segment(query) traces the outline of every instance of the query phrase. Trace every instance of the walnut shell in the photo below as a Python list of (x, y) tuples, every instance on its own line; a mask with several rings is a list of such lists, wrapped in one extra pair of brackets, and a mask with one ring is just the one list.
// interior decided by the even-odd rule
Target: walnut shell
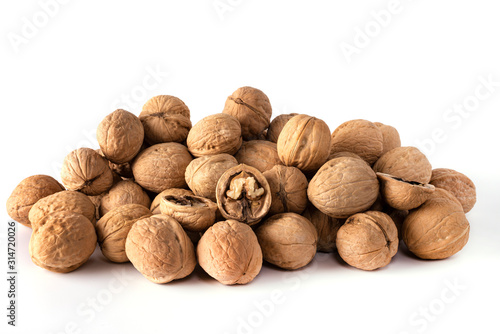
[(150, 207), (150, 211), (155, 215), (157, 214), (161, 214), (160, 205), (162, 200), (164, 196), (172, 195), (173, 196), (192, 196), (195, 194), (191, 191), (186, 189), (178, 188), (171, 188), (163, 191), (157, 195), (156, 196), (153, 200)]
[(28, 217), (30, 209), (39, 200), (45, 197), (64, 190), (64, 188), (60, 183), (50, 176), (46, 175), (33, 175), (22, 180), (14, 189), (6, 202), (7, 212), (10, 217), (24, 226), (31, 227), (31, 224)]
[(258, 274), (262, 267), (262, 252), (256, 236), (251, 227), (243, 223), (232, 220), (218, 222), (209, 228), (202, 236), (198, 243), (197, 250), (197, 255), (200, 266), (212, 277), (221, 283), (226, 285), (241, 284), (246, 284), (252, 281)]
[(239, 121), (234, 117), (228, 114), (221, 113), (208, 116), (202, 119), (192, 127), (188, 135), (186, 143), (189, 150), (193, 156), (197, 157), (225, 153), (232, 155), (238, 151), (242, 143), (241, 132), (241, 127)]
[(99, 244), (102, 254), (110, 261), (119, 263), (128, 262), (129, 260), (125, 252), (125, 244), (127, 236), (133, 224), (137, 221), (144, 218), (150, 217), (152, 214), (150, 210), (142, 205), (138, 204), (127, 204), (114, 208), (101, 217), (96, 224), (96, 230)]
[(141, 219), (134, 223), (128, 234), (125, 245), (126, 255), (138, 271), (149, 280), (155, 283), (167, 283), (173, 280), (183, 278), (191, 274), (196, 265), (196, 261), (194, 247), (191, 241), (179, 223), (174, 219), (168, 216), (162, 215), (154, 215), (150, 217)]
[(178, 143), (171, 142), (153, 145), (140, 153), (133, 162), (132, 167), (135, 180), (138, 184), (147, 190), (157, 193), (169, 188), (182, 188), (187, 186), (185, 180), (184, 176), (187, 165), (191, 162), (192, 158), (186, 147)]
[(33, 263), (40, 267), (54, 272), (63, 273), (69, 272), (78, 268), (88, 260), (96, 248), (96, 243), (97, 239), (94, 227), (90, 221), (84, 216), (78, 213), (66, 211), (58, 211), (49, 213), (41, 219), (39, 223), (34, 226), (29, 245), (29, 252)]
[(208, 199), (199, 196), (183, 195), (179, 196), (171, 195), (165, 195), (160, 202), (160, 210), (162, 214), (170, 216), (178, 221), (184, 229), (192, 231), (204, 231), (215, 223), (217, 207), (217, 204)]
[[(131, 167), (131, 162), (119, 163), (114, 163), (108, 160), (105, 156), (101, 149), (97, 149), (96, 152), (108, 161), (108, 164), (110, 168), (114, 174), (114, 178), (117, 179), (116, 175), (118, 175), (121, 181), (121, 177), (126, 178), (133, 178), (133, 175)], [(144, 147), (145, 146), (141, 146), (141, 151)]]
[(469, 212), (474, 206), (476, 202), (476, 189), (473, 181), (463, 174), (451, 169), (441, 168), (433, 169), (430, 183), (435, 186), (446, 190), (456, 197), (463, 207), (465, 213)]
[(232, 95), (227, 98), (223, 111), (223, 113), (228, 114), (236, 118), (241, 125), (241, 133), (244, 140), (263, 139), (264, 137), (263, 132), (270, 124), (270, 120), (272, 113), (272, 109), (268, 96), (258, 89), (250, 87), (242, 87), (234, 91)]
[(269, 184), (272, 198), (272, 202), (268, 214), (272, 215), (285, 212), (294, 212), (299, 214), (303, 212), (306, 207), (308, 202), (307, 193), (308, 182), (306, 176), (297, 168), (278, 165), (263, 173)]
[(88, 148), (80, 148), (71, 152), (65, 157), (61, 171), (61, 178), (63, 183), (68, 190), (80, 191), (87, 195), (93, 196), (98, 195), (110, 189), (113, 184), (113, 174), (106, 160), (98, 154), (95, 150)]
[(337, 249), (336, 245), (336, 241), (337, 233), (340, 227), (344, 224), (345, 220), (331, 217), (323, 213), (311, 204), (309, 204), (305, 210), (302, 215), (312, 223), (315, 227), (318, 234), (317, 251), (324, 252), (332, 252)]
[(122, 205), (129, 204), (139, 204), (149, 209), (151, 205), (151, 201), (149, 197), (145, 191), (138, 184), (131, 180), (122, 180), (116, 184), (101, 198), (100, 207), (100, 216), (104, 216), (108, 212)]
[(435, 188), (432, 184), (422, 184), (418, 182), (408, 181), (383, 173), (376, 173), (380, 183), (380, 191), (385, 202), (393, 208), (400, 210), (410, 210), (416, 208), (424, 203), (430, 196), (434, 192)]
[(373, 123), (379, 128), (382, 133), (383, 137), (383, 148), (382, 155), (396, 147), (401, 147), (401, 142), (399, 133), (395, 127), (378, 122)]
[(414, 181), (425, 184), (429, 183), (432, 173), (432, 167), (426, 156), (421, 151), (414, 147), (397, 147), (386, 153), (374, 164), (373, 168), (375, 172), (379, 172), (387, 174), (406, 180)]
[(96, 136), (100, 147), (105, 157), (111, 162), (119, 164), (131, 161), (139, 152), (143, 143), (144, 137), (144, 129), (139, 119), (133, 114), (122, 109), (118, 109), (105, 117), (98, 126)]
[(283, 213), (272, 216), (267, 219), (257, 228), (256, 233), (260, 246), (261, 246), (264, 260), (277, 266), (284, 269), (293, 270), (303, 267), (312, 261), (316, 253), (318, 237), (317, 231), (312, 223), (306, 218), (295, 213)]
[(92, 196), (87, 196), (93, 204), (95, 208), (95, 219), (98, 220), (99, 220), (101, 216), (100, 213), (100, 208), (102, 197), (108, 193), (103, 193), (98, 195)]
[(159, 95), (148, 100), (143, 107), (142, 111), (139, 116), (144, 128), (145, 136), (146, 141), (151, 145), (167, 142), (184, 142), (192, 126), (190, 119), (190, 111), (183, 101), (176, 97), (167, 95)]
[(314, 206), (327, 215), (337, 218), (346, 218), (354, 214), (367, 210), (374, 203), (378, 196), (379, 192), (379, 184), (375, 172), (362, 160), (357, 158), (343, 157), (330, 160), (320, 168), (316, 174), (309, 183), (307, 192), (309, 200)]
[(277, 149), (280, 160), (287, 166), (293, 166), (298, 168), (305, 173), (314, 172), (324, 164), (329, 156), (330, 138), (330, 131), (328, 125), (323, 121), (314, 117), (302, 114), (293, 117), (286, 123), (278, 138), (277, 145)]
[(277, 145), (271, 142), (263, 140), (253, 140), (251, 141), (243, 142), (243, 143), (239, 151), (234, 156), (240, 164), (245, 164), (256, 168), (263, 173), (268, 170), (272, 168), (276, 165), (283, 165), (278, 155), (277, 150)]
[(421, 206), (414, 210), (410, 211), (403, 224), (402, 233), (403, 240), (410, 251), (417, 256), (423, 259), (443, 259), (452, 256), (463, 248), (466, 244), (468, 240), (470, 227), (460, 202), (452, 195), (444, 189), (437, 188), (429, 199)]
[(358, 155), (354, 153), (345, 151), (341, 151), (343, 152), (332, 152), (329, 157), (328, 160), (334, 159), (335, 158), (346, 157), (350, 157), (360, 159), (368, 164), (365, 160), (364, 160)]
[(268, 128), (268, 130), (266, 136), (267, 140), (272, 142), (277, 143), (278, 137), (286, 123), (293, 117), (300, 114), (295, 113), (291, 113), (289, 114), (283, 114), (279, 115), (272, 120)]

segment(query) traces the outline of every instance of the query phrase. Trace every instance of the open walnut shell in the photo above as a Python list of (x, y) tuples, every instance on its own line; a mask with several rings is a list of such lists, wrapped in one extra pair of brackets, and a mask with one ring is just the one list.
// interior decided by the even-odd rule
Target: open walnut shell
[(432, 184), (423, 184), (418, 182), (408, 181), (383, 173), (376, 173), (380, 183), (380, 190), (383, 198), (387, 204), (393, 208), (400, 210), (410, 210), (418, 207), (424, 203), (430, 196), (434, 192), (435, 188)]
[(185, 195), (190, 196), (194, 196), (193, 192), (187, 189), (179, 188), (171, 188), (163, 191), (156, 196), (153, 200), (151, 204), (150, 210), (154, 215), (159, 214), (161, 214), (160, 205), (162, 200), (164, 196), (172, 195), (173, 196), (183, 196)]
[(170, 216), (178, 221), (184, 229), (197, 232), (198, 231), (203, 231), (214, 224), (216, 218), (217, 204), (208, 199), (199, 196), (183, 195), (165, 195), (160, 202), (160, 210), (162, 214)]
[(432, 173), (432, 167), (426, 156), (421, 151), (414, 147), (397, 147), (382, 155), (373, 166), (373, 171), (392, 175), (406, 180), (410, 180), (426, 184), (430, 182)]

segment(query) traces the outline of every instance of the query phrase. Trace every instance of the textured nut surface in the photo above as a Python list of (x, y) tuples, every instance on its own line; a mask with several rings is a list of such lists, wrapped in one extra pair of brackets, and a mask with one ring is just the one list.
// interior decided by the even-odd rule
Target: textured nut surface
[(178, 221), (184, 229), (192, 231), (203, 231), (214, 224), (216, 218), (217, 204), (210, 200), (199, 196), (183, 195), (178, 196), (172, 195), (165, 195), (160, 202), (160, 210), (162, 214), (170, 216)]
[(64, 190), (64, 188), (60, 183), (50, 176), (46, 175), (33, 175), (22, 180), (14, 189), (8, 199), (6, 205), (8, 215), (16, 221), (30, 228), (31, 224), (28, 217), (30, 209), (39, 200), (45, 197)]
[(96, 224), (96, 229), (99, 245), (104, 256), (111, 261), (120, 263), (129, 261), (129, 260), (125, 252), (125, 244), (127, 236), (133, 224), (140, 219), (146, 218), (152, 215), (151, 211), (142, 205), (136, 204), (125, 204), (108, 212), (99, 219)]
[(430, 183), (436, 187), (444, 189), (454, 195), (461, 204), (465, 213), (469, 212), (474, 206), (476, 202), (476, 189), (472, 180), (465, 175), (452, 169), (440, 168), (433, 170)]
[(268, 128), (268, 130), (266, 136), (267, 140), (271, 141), (272, 142), (277, 143), (278, 137), (286, 123), (293, 117), (299, 114), (295, 113), (291, 113), (289, 114), (282, 114), (275, 117), (271, 122)]
[(262, 265), (262, 252), (255, 234), (249, 225), (232, 220), (228, 220), (219, 222), (210, 227), (203, 235), (198, 243), (197, 250), (197, 255), (200, 266), (212, 277), (221, 283), (226, 285), (241, 284), (246, 284), (250, 282), (257, 276), (261, 269)]
[(408, 181), (383, 173), (376, 173), (380, 183), (380, 191), (385, 202), (393, 208), (400, 210), (410, 210), (416, 208), (425, 202), (435, 190), (434, 186), (430, 184), (422, 184), (418, 182)]
[(375, 173), (363, 160), (355, 158), (343, 157), (330, 160), (320, 168), (316, 174), (309, 183), (307, 192), (309, 200), (314, 206), (327, 215), (337, 218), (346, 218), (354, 214), (367, 210), (375, 201), (379, 193), (379, 184)]
[(196, 157), (225, 153), (232, 155), (238, 151), (242, 143), (241, 132), (241, 126), (238, 120), (234, 117), (228, 114), (221, 113), (208, 116), (202, 119), (192, 127), (188, 135), (186, 143), (192, 155)]
[(251, 141), (243, 142), (243, 143), (239, 151), (234, 156), (240, 164), (245, 164), (256, 168), (263, 173), (268, 170), (272, 168), (276, 165), (282, 165), (277, 152), (277, 145), (271, 142), (262, 140), (253, 140)]
[(101, 199), (100, 206), (100, 216), (104, 216), (108, 212), (119, 206), (127, 204), (139, 204), (149, 209), (151, 205), (151, 200), (147, 194), (138, 184), (131, 180), (122, 180), (114, 185)]
[(186, 147), (178, 143), (163, 143), (154, 145), (144, 150), (137, 156), (132, 165), (132, 168), (135, 180), (138, 184), (147, 190), (157, 193), (169, 188), (180, 188), (187, 187), (184, 176), (187, 165), (191, 162), (192, 158)]
[(379, 172), (387, 174), (406, 180), (413, 181), (425, 184), (429, 183), (432, 173), (432, 167), (426, 156), (421, 151), (414, 147), (397, 147), (386, 153), (374, 164), (373, 168), (375, 172)]
[(365, 160), (364, 160), (358, 155), (354, 153), (345, 151), (341, 151), (343, 152), (332, 152), (329, 157), (328, 160), (329, 160), (342, 157), (348, 157), (360, 159), (366, 162)]
[(379, 128), (382, 133), (383, 137), (383, 150), (382, 155), (396, 147), (401, 147), (401, 142), (399, 133), (395, 127), (378, 122), (373, 123)]
[(306, 176), (297, 168), (278, 165), (263, 173), (269, 184), (272, 198), (272, 203), (268, 214), (272, 215), (285, 212), (289, 212), (302, 213), (308, 204), (307, 193), (308, 182)]
[(397, 252), (399, 243), (398, 238), (398, 234), (396, 226), (392, 220), (387, 214), (376, 211), (366, 211), (368, 212), (356, 214), (348, 218), (343, 226), (338, 230), (336, 243), (339, 254), (345, 262), (354, 267), (365, 270), (374, 270), (386, 266)]
[(118, 109), (105, 117), (98, 126), (96, 136), (100, 147), (105, 157), (111, 162), (119, 164), (131, 161), (137, 154), (141, 148), (144, 138), (144, 129), (139, 119), (133, 114), (122, 109)]
[(236, 118), (241, 125), (241, 132), (244, 140), (260, 139), (264, 139), (263, 132), (269, 126), (272, 113), (272, 108), (268, 97), (261, 90), (251, 87), (246, 86), (238, 89), (230, 96), (227, 99), (222, 113), (228, 114)]
[(294, 213), (283, 213), (272, 216), (267, 219), (257, 228), (256, 233), (260, 246), (261, 246), (264, 260), (281, 268), (292, 270), (300, 268), (308, 264), (315, 256), (317, 247), (318, 235), (314, 226), (309, 220), (304, 217)]
[(127, 256), (134, 266), (141, 274), (154, 283), (167, 283), (173, 280), (183, 278), (191, 274), (195, 267), (196, 261), (194, 247), (191, 241), (179, 223), (173, 218), (163, 215), (153, 215), (153, 216), (139, 220), (133, 225), (128, 234), (125, 246)]
[(95, 250), (97, 238), (94, 227), (90, 221), (82, 215), (74, 212), (64, 211), (58, 211), (47, 214), (38, 224), (34, 226), (29, 245), (29, 252), (33, 263), (42, 268), (55, 272), (65, 273), (75, 270), (86, 262)]
[(317, 250), (321, 252), (332, 252), (336, 250), (336, 239), (338, 230), (342, 226), (345, 221), (344, 219), (339, 219), (331, 217), (323, 213), (311, 204), (309, 204), (305, 210), (302, 215), (312, 223), (315, 227), (318, 234)]
[(160, 205), (162, 200), (164, 196), (172, 195), (173, 196), (193, 196), (194, 194), (193, 192), (187, 189), (179, 188), (171, 188), (163, 191), (156, 196), (153, 200), (150, 207), (150, 211), (155, 215), (157, 214), (161, 214)]

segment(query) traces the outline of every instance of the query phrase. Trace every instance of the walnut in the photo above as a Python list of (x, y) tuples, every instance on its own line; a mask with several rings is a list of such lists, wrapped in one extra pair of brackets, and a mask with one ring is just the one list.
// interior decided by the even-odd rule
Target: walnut
[(182, 188), (187, 186), (185, 180), (184, 176), (187, 165), (191, 162), (192, 158), (186, 147), (178, 143), (171, 142), (153, 145), (140, 153), (133, 162), (132, 167), (135, 180), (137, 183), (147, 190), (157, 193), (169, 188)]
[(385, 202), (393, 208), (400, 210), (408, 210), (416, 208), (425, 202), (435, 190), (434, 186), (430, 184), (422, 184), (418, 182), (408, 181), (383, 173), (376, 173), (380, 183), (380, 191)]
[(463, 207), (465, 213), (469, 212), (474, 206), (476, 202), (476, 189), (473, 181), (463, 174), (451, 169), (441, 168), (433, 169), (430, 183), (435, 186), (446, 190), (456, 197)]
[[(114, 174), (114, 179), (116, 180), (118, 175), (121, 181), (121, 177), (126, 178), (133, 178), (133, 175), (131, 167), (131, 162), (120, 163), (120, 164), (109, 161), (105, 156), (101, 149), (97, 149), (96, 152), (108, 161), (108, 164), (110, 168)], [(144, 147), (144, 144), (141, 148), (141, 151)]]
[(178, 196), (174, 195), (165, 195), (160, 202), (160, 210), (162, 214), (170, 216), (178, 221), (184, 229), (197, 232), (204, 231), (215, 223), (217, 207), (217, 204), (208, 199), (199, 196), (183, 195)]
[(172, 188), (164, 190), (160, 193), (154, 198), (150, 207), (150, 211), (155, 215), (157, 214), (161, 214), (160, 205), (163, 198), (163, 197), (171, 195), (174, 196), (192, 196), (195, 194), (191, 191), (186, 189), (178, 188)]
[(241, 133), (244, 140), (264, 139), (263, 131), (269, 127), (272, 109), (269, 99), (261, 90), (250, 87), (242, 87), (235, 91), (232, 95), (227, 98), (223, 112), (236, 118), (241, 125)]
[(93, 204), (95, 208), (95, 219), (98, 220), (99, 220), (101, 216), (100, 213), (100, 208), (102, 197), (108, 193), (103, 193), (98, 195), (92, 196), (87, 196)]
[(289, 212), (302, 213), (308, 204), (307, 193), (308, 182), (306, 176), (297, 168), (278, 165), (263, 173), (269, 184), (272, 198), (272, 203), (268, 214), (273, 215), (278, 213)]
[(197, 250), (197, 255), (200, 266), (212, 277), (223, 284), (229, 285), (238, 284), (246, 284), (252, 281), (260, 272), (262, 265), (262, 252), (256, 236), (251, 227), (243, 223), (233, 220), (229, 220), (219, 222), (210, 227), (202, 236), (198, 243)]
[(28, 217), (29, 212), (33, 205), (39, 200), (45, 197), (64, 190), (64, 188), (60, 183), (50, 176), (44, 175), (34, 175), (24, 179), (15, 187), (7, 201), (7, 212), (10, 217), (21, 224), (31, 228), (31, 224)]
[(396, 147), (401, 147), (401, 142), (399, 132), (394, 127), (378, 122), (373, 123), (379, 128), (382, 133), (383, 137), (383, 148), (382, 155)]
[(317, 251), (324, 252), (332, 252), (337, 249), (336, 245), (336, 241), (337, 233), (340, 227), (344, 224), (345, 220), (331, 217), (323, 213), (311, 204), (309, 204), (305, 210), (302, 215), (312, 223), (315, 227), (318, 234)]
[(174, 219), (168, 216), (162, 215), (153, 215), (153, 216), (139, 220), (133, 225), (128, 234), (125, 245), (126, 255), (138, 271), (149, 280), (155, 283), (167, 283), (173, 280), (180, 279), (185, 277), (192, 273), (196, 265), (196, 261), (194, 247), (191, 241), (179, 223)]
[(345, 151), (341, 151), (343, 152), (332, 152), (329, 157), (328, 160), (334, 159), (335, 158), (346, 157), (350, 157), (360, 159), (368, 164), (365, 160), (364, 160), (358, 155), (354, 153)]
[(269, 126), (266, 136), (267, 140), (272, 142), (277, 143), (278, 137), (286, 123), (293, 117), (299, 114), (295, 113), (291, 113), (289, 114), (283, 114), (279, 115), (272, 120)]
[(235, 155), (235, 157), (240, 164), (245, 164), (256, 168), (263, 173), (276, 165), (282, 165), (279, 157), (277, 151), (277, 145), (271, 142), (262, 140), (253, 140), (251, 141), (243, 142), (243, 143), (240, 149)]
[(418, 182), (425, 184), (429, 183), (432, 173), (432, 166), (424, 154), (414, 147), (397, 147), (384, 154), (374, 165), (373, 168), (375, 172), (379, 172), (391, 175), (405, 180)]
[(100, 207), (100, 216), (104, 216), (108, 212), (119, 206), (127, 204), (139, 204), (149, 209), (151, 204), (151, 200), (147, 194), (138, 184), (131, 180), (122, 180), (116, 184), (101, 198)]

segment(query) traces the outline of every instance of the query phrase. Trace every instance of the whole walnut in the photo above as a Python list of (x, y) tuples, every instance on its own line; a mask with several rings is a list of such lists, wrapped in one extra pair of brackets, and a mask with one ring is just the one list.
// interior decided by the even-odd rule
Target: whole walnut
[(387, 214), (376, 211), (366, 211), (368, 212), (355, 214), (347, 219), (344, 225), (338, 230), (336, 243), (339, 254), (343, 260), (350, 265), (363, 270), (374, 270), (386, 266), (397, 252), (399, 243), (398, 238), (398, 232), (396, 226), (392, 220)]
[(217, 183), (221, 175), (227, 170), (238, 165), (236, 158), (228, 154), (218, 154), (214, 155), (200, 157), (195, 159), (190, 162), (186, 169), (185, 178), (190, 189), (198, 196), (207, 198), (215, 202), (216, 200), (216, 189)]
[(380, 183), (380, 191), (385, 202), (393, 208), (400, 210), (408, 210), (416, 208), (425, 202), (435, 190), (434, 186), (430, 184), (422, 184), (418, 182), (408, 181), (383, 173), (376, 173)]
[(225, 153), (232, 155), (238, 151), (242, 143), (241, 132), (241, 127), (238, 119), (228, 114), (221, 113), (208, 116), (202, 119), (192, 127), (188, 135), (186, 143), (189, 150), (193, 156), (197, 157)]
[(30, 209), (39, 200), (45, 197), (64, 190), (64, 188), (60, 183), (50, 176), (46, 175), (34, 175), (24, 179), (15, 187), (7, 201), (6, 205), (8, 214), (10, 217), (24, 226), (31, 227), (31, 224), (28, 217)]
[(185, 230), (188, 230), (198, 232), (204, 231), (215, 223), (217, 207), (217, 204), (208, 199), (198, 196), (182, 195), (178, 196), (172, 195), (165, 195), (160, 203), (160, 210), (162, 214), (170, 216), (178, 221)]
[(277, 143), (278, 137), (286, 123), (293, 117), (299, 114), (295, 113), (290, 113), (288, 114), (282, 114), (275, 117), (271, 122), (268, 128), (268, 130), (266, 136), (267, 140), (272, 142)]
[(29, 245), (29, 252), (33, 263), (42, 268), (55, 272), (64, 273), (72, 271), (78, 268), (86, 262), (95, 250), (97, 237), (93, 224), (84, 216), (78, 213), (66, 211), (59, 211), (49, 213), (42, 218), (37, 225), (33, 226), (33, 231)]
[(157, 214), (161, 214), (160, 206), (161, 202), (163, 199), (163, 197), (171, 195), (172, 196), (193, 196), (194, 194), (193, 192), (187, 189), (177, 188), (170, 188), (163, 191), (157, 195), (156, 196), (153, 200), (150, 207), (150, 211), (155, 215)]
[(340, 227), (344, 224), (345, 220), (331, 217), (323, 213), (311, 204), (309, 204), (305, 210), (302, 215), (312, 223), (315, 227), (318, 234), (317, 251), (324, 252), (332, 252), (337, 249), (336, 245), (336, 241), (337, 233)]
[(384, 154), (374, 165), (373, 168), (375, 172), (379, 172), (391, 175), (405, 180), (418, 182), (424, 184), (429, 183), (432, 175), (432, 167), (426, 156), (421, 151), (414, 147), (397, 147)]
[(100, 216), (104, 216), (108, 212), (122, 205), (129, 204), (139, 204), (149, 209), (151, 205), (151, 201), (149, 197), (145, 191), (138, 184), (131, 180), (122, 180), (114, 185), (101, 199), (100, 206)]
[(297, 167), (305, 173), (315, 172), (319, 168), (325, 163), (329, 155), (330, 139), (330, 131), (328, 125), (323, 121), (314, 117), (302, 114), (293, 117), (286, 123), (278, 138), (277, 145), (278, 156), (284, 165)]
[(181, 144), (172, 142), (170, 143), (164, 143), (151, 146), (141, 152), (132, 163), (132, 168), (135, 180), (138, 184), (147, 190), (157, 193), (169, 188), (182, 188), (187, 186), (185, 180), (184, 176), (187, 165), (191, 162), (192, 158), (187, 148)]
[(263, 140), (253, 140), (251, 141), (243, 142), (243, 143), (239, 151), (234, 156), (240, 164), (245, 164), (256, 168), (263, 173), (268, 170), (272, 168), (276, 165), (283, 165), (278, 155), (277, 150), (277, 145), (271, 142)]
[(465, 213), (469, 212), (474, 206), (476, 202), (476, 189), (472, 180), (465, 175), (452, 169), (440, 168), (433, 170), (430, 183), (436, 187), (444, 189), (454, 195), (461, 204)]
[(96, 136), (100, 147), (105, 157), (111, 162), (119, 164), (131, 161), (137, 154), (140, 150), (144, 139), (144, 129), (139, 119), (133, 114), (122, 109), (118, 109), (105, 117), (98, 126)]
[(373, 123), (369, 121), (360, 119), (347, 121), (335, 129), (331, 136), (331, 146), (330, 155), (339, 152), (348, 151), (358, 155), (370, 165), (377, 161), (382, 154), (383, 150), (383, 135), (380, 129)]
[(63, 183), (68, 190), (79, 191), (91, 196), (98, 195), (110, 189), (113, 184), (113, 174), (106, 160), (98, 154), (95, 150), (88, 148), (80, 148), (71, 152), (65, 157), (61, 171), (61, 178)]
[(285, 212), (289, 212), (302, 213), (308, 204), (307, 193), (308, 182), (306, 177), (298, 168), (292, 167), (288, 167), (280, 165), (277, 165), (263, 173), (269, 184), (272, 198), (272, 202), (268, 214), (272, 215)]
[(264, 260), (277, 266), (284, 269), (294, 270), (303, 267), (313, 260), (317, 249), (318, 234), (313, 224), (306, 218), (295, 213), (282, 213), (272, 216), (267, 219), (257, 228), (256, 233), (260, 246), (261, 246)]
[(177, 221), (169, 216), (161, 215), (154, 215), (139, 220), (133, 224), (128, 234), (125, 245), (126, 254), (128, 258), (139, 272), (149, 280), (155, 283), (167, 283), (173, 280), (180, 279), (185, 277), (192, 273), (196, 265), (196, 261), (194, 247), (190, 239)]
[(401, 142), (399, 133), (395, 127), (378, 122), (373, 123), (379, 128), (382, 133), (383, 137), (383, 148), (382, 155), (396, 147), (401, 147)]
[(142, 111), (139, 116), (144, 128), (146, 142), (152, 145), (167, 142), (184, 142), (192, 126), (190, 119), (190, 111), (183, 101), (176, 97), (168, 95), (159, 95), (148, 100), (144, 105)]
[(252, 281), (259, 273), (262, 267), (262, 252), (256, 236), (251, 227), (243, 223), (238, 222), (234, 220), (228, 220), (215, 223), (202, 236), (197, 245), (197, 256), (200, 266), (212, 277), (221, 283), (226, 285), (241, 284), (246, 284)]
[(269, 126), (272, 113), (272, 109), (268, 96), (258, 89), (246, 86), (237, 89), (232, 95), (227, 98), (223, 111), (223, 113), (228, 114), (236, 118), (241, 125), (241, 132), (244, 140), (264, 139), (264, 131)]
[(346, 218), (356, 213), (362, 212), (370, 208), (377, 198), (379, 193), (379, 184), (375, 172), (363, 160), (356, 158), (343, 157), (330, 160), (321, 167), (309, 183), (307, 192), (310, 202), (317, 208), (324, 213), (335, 218)]
[(125, 244), (127, 236), (133, 224), (137, 221), (144, 218), (150, 217), (152, 214), (150, 210), (142, 205), (138, 204), (125, 204), (111, 210), (102, 216), (96, 223), (96, 230), (99, 244), (102, 253), (109, 261), (120, 263), (129, 261), (129, 260), (125, 252)]

